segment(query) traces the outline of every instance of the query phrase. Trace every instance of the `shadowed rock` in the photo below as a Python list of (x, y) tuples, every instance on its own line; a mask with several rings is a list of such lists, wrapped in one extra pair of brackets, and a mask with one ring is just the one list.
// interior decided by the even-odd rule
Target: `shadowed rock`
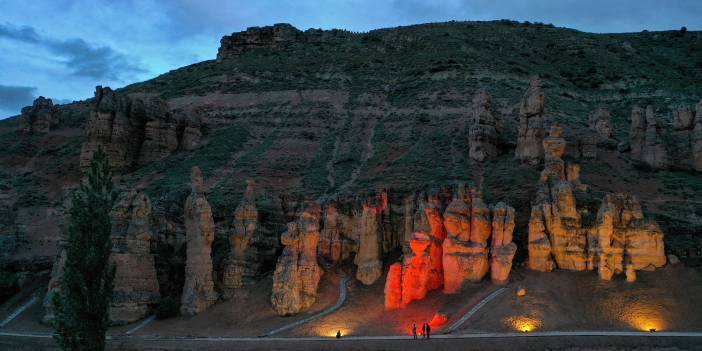
[(541, 89), (541, 79), (537, 76), (533, 76), (530, 81), (530, 86), (524, 95), (520, 104), (519, 114), (518, 135), (517, 144), (515, 153), (516, 157), (520, 162), (531, 165), (536, 165), (540, 163), (543, 158), (542, 142), (544, 137), (544, 94)]

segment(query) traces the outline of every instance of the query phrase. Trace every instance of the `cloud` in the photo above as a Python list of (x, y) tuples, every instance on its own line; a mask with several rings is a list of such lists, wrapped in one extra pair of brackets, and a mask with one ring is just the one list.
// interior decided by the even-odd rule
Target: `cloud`
[(25, 106), (31, 105), (36, 95), (37, 88), (33, 87), (19, 86), (12, 86), (0, 85), (0, 110), (7, 111), (17, 111), (19, 114), (20, 109)]
[(9, 24), (0, 24), (0, 38), (4, 38), (35, 45), (44, 48), (58, 57), (73, 76), (84, 77), (99, 80), (107, 80), (123, 81), (128, 80), (137, 74), (145, 72), (137, 63), (132, 62), (123, 54), (107, 46), (94, 46), (79, 38), (64, 40), (58, 40), (40, 35), (33, 27), (27, 26), (16, 27)]

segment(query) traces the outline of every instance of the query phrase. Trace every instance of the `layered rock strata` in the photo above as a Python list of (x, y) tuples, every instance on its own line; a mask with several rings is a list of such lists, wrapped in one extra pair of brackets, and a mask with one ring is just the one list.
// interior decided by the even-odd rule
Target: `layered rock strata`
[(149, 309), (159, 302), (160, 296), (154, 258), (150, 251), (151, 235), (151, 201), (145, 194), (131, 191), (122, 194), (111, 214), (112, 220), (112, 251), (110, 259), (115, 268), (113, 297), (110, 309), (110, 317), (113, 323), (118, 325), (134, 322), (148, 315)]
[(479, 163), (497, 156), (497, 148), (498, 136), (497, 121), (493, 114), (491, 96), (484, 90), (480, 90), (474, 96), (472, 102), (472, 109), (471, 124), (469, 130), (469, 157)]
[(530, 81), (530, 86), (524, 95), (520, 104), (519, 113), (517, 144), (515, 153), (516, 157), (520, 162), (531, 165), (536, 165), (540, 163), (543, 158), (542, 142), (544, 137), (544, 94), (541, 88), (541, 79), (537, 76), (533, 76)]
[(251, 243), (258, 224), (258, 211), (256, 207), (255, 194), (255, 184), (253, 180), (248, 180), (246, 190), (240, 203), (237, 207), (234, 213), (234, 218), (230, 230), (229, 238), (230, 250), (224, 265), (222, 283), (223, 297), (227, 299), (231, 298), (235, 290), (244, 286), (246, 280), (251, 281), (255, 274), (251, 266), (247, 261), (247, 250)]
[(312, 305), (316, 300), (318, 284), (323, 272), (317, 261), (317, 248), (319, 237), (321, 209), (318, 203), (309, 203), (297, 221), (288, 224), (288, 229), (281, 237), (281, 241), (285, 247), (277, 263), (273, 278), (273, 286), (271, 298), (271, 303), (278, 314), (283, 316), (296, 314)]
[(202, 172), (198, 167), (193, 167), (191, 173), (192, 190), (184, 205), (184, 218), (186, 233), (187, 256), (185, 270), (185, 282), (182, 293), (180, 310), (182, 314), (187, 316), (199, 314), (215, 303), (218, 297), (214, 289), (212, 260), (211, 255), (211, 246), (214, 239), (214, 224), (211, 208), (204, 194), (204, 184)]
[(41, 96), (34, 100), (32, 106), (24, 107), (21, 112), (20, 123), (20, 130), (27, 134), (46, 134), (59, 123), (56, 109), (52, 100)]

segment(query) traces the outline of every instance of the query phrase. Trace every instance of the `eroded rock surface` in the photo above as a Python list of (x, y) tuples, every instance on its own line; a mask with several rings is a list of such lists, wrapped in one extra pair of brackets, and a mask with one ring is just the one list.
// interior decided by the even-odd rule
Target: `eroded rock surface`
[(187, 257), (185, 271), (185, 282), (182, 293), (180, 310), (182, 314), (187, 316), (201, 313), (217, 301), (218, 297), (214, 289), (212, 260), (211, 255), (211, 246), (214, 239), (214, 223), (212, 215), (212, 210), (204, 194), (204, 182), (201, 170), (197, 167), (193, 167), (191, 174), (192, 190), (186, 201), (184, 208), (184, 217), (186, 233)]
[(110, 319), (115, 324), (127, 324), (138, 320), (148, 315), (149, 309), (159, 302), (160, 296), (153, 254), (150, 253), (151, 233), (151, 202), (147, 195), (131, 191), (122, 194), (111, 214), (112, 218), (112, 225), (111, 236), (113, 245), (110, 260), (115, 268), (115, 272), (113, 298), (110, 309)]
[(317, 247), (320, 234), (320, 225), (321, 209), (318, 203), (309, 203), (297, 221), (288, 223), (288, 230), (281, 237), (281, 241), (285, 247), (277, 263), (273, 278), (273, 287), (271, 297), (271, 303), (278, 314), (283, 316), (296, 314), (312, 305), (316, 300), (318, 284), (323, 272), (317, 261)]
[(388, 204), (382, 198), (376, 201), (364, 201), (361, 218), (359, 238), (359, 248), (354, 262), (357, 267), (356, 278), (364, 284), (369, 285), (374, 283), (382, 274), (382, 264), (379, 221), (379, 215)]
[(493, 283), (500, 284), (505, 284), (508, 280), (512, 266), (513, 260), (517, 250), (517, 246), (512, 240), (515, 223), (515, 209), (501, 202), (492, 207), (492, 237), (490, 263), (490, 272)]
[(248, 180), (246, 190), (240, 203), (237, 207), (234, 213), (234, 218), (231, 226), (229, 235), (230, 251), (225, 263), (223, 273), (223, 297), (227, 299), (232, 297), (234, 290), (243, 287), (246, 281), (251, 282), (256, 273), (247, 261), (247, 250), (251, 243), (258, 224), (258, 211), (256, 207), (255, 194), (255, 184), (253, 180)]
[(694, 121), (694, 125), (691, 138), (691, 144), (693, 163), (693, 167), (697, 172), (702, 172), (702, 99), (696, 106), (696, 112)]
[(319, 249), (320, 256), (324, 258), (334, 265), (342, 259), (342, 241), (337, 208), (334, 204), (329, 204), (325, 206), (324, 212), (323, 227), (320, 234)]
[(531, 165), (536, 165), (540, 163), (543, 158), (542, 142), (544, 137), (544, 94), (541, 88), (541, 80), (537, 75), (531, 78), (529, 87), (524, 95), (520, 104), (519, 115), (518, 136), (516, 150), (516, 157), (520, 162)]
[(644, 111), (640, 107), (636, 106), (632, 109), (630, 139), (631, 153), (634, 158), (642, 161), (654, 168), (659, 169), (664, 169), (668, 167), (669, 163), (665, 142), (663, 136), (663, 127), (658, 120), (655, 115), (653, 107), (649, 104)]
[(595, 110), (590, 114), (589, 119), (589, 125), (591, 129), (595, 131), (600, 138), (607, 139), (612, 138), (613, 134), (611, 119), (611, 114), (609, 110), (605, 108), (601, 107)]
[(41, 96), (34, 100), (32, 106), (24, 107), (21, 112), (20, 123), (20, 128), (22, 132), (29, 134), (45, 134), (58, 124), (57, 112), (52, 100)]
[(497, 147), (498, 135), (497, 122), (493, 113), (491, 97), (485, 90), (480, 90), (474, 96), (472, 102), (472, 109), (471, 124), (469, 130), (469, 157), (479, 163), (497, 156)]

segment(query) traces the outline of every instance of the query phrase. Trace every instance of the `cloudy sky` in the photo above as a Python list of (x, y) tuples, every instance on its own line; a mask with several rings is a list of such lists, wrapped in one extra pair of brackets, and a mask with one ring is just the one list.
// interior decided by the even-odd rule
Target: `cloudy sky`
[(196, 62), (215, 58), (221, 36), (253, 26), (287, 22), (301, 29), (314, 28), (341, 28), (356, 31), (410, 24), (454, 20), (488, 20), (505, 18), (523, 21), (538, 21), (593, 32), (623, 32), (678, 29), (685, 25), (690, 30), (702, 30), (702, 0), (443, 0), (295, 0), (291, 1), (269, 0), (118, 0), (0, 0), (0, 118), (18, 114), (21, 107), (30, 104), (34, 97), (41, 95), (52, 98), (59, 103), (91, 97), (97, 84), (117, 87), (151, 78), (172, 69)]

